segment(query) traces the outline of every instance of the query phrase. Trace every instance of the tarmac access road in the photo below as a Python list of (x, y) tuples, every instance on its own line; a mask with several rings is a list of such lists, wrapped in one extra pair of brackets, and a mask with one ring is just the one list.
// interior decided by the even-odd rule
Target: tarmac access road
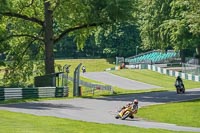
[(151, 121), (147, 121), (140, 118), (129, 119), (125, 120), (115, 119), (114, 117), (116, 114), (118, 109), (129, 102), (136, 98), (139, 100), (139, 108), (146, 106), (157, 104), (161, 104), (170, 102), (185, 101), (193, 99), (200, 99), (200, 88), (193, 89), (187, 90), (185, 94), (178, 94), (174, 91), (162, 92), (153, 92), (137, 94), (124, 95), (104, 97), (94, 99), (86, 98), (79, 98), (63, 100), (54, 100), (35, 102), (22, 103), (14, 104), (0, 105), (0, 110), (6, 110), (15, 112), (19, 112), (37, 115), (40, 116), (53, 116), (63, 118), (68, 118), (76, 120), (86, 121), (89, 122), (104, 123), (104, 124), (108, 123), (126, 125), (139, 127), (146, 128), (150, 128), (165, 129), (175, 131), (181, 131), (200, 132), (200, 128), (180, 126), (173, 124), (155, 122)]
[(147, 89), (162, 88), (159, 86), (157, 86), (141, 82), (122, 77), (112, 74), (108, 72), (87, 72), (83, 74), (80, 75), (82, 76), (86, 78), (87, 78), (101, 82), (102, 82), (109, 85), (114, 86), (116, 86), (120, 88), (131, 90), (143, 90)]

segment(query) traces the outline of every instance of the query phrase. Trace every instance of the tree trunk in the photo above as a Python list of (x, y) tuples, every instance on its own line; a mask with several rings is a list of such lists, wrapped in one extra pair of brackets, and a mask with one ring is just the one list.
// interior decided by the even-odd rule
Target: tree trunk
[(198, 45), (196, 49), (197, 56), (196, 56), (198, 59), (198, 63), (200, 66), (200, 45)]
[(183, 49), (180, 50), (181, 62), (183, 63), (187, 62), (185, 60), (185, 50)]
[(50, 74), (55, 72), (54, 65), (54, 58), (53, 47), (54, 43), (53, 38), (53, 18), (52, 14), (53, 14), (52, 10), (50, 8), (50, 2), (48, 1), (44, 1), (44, 11), (45, 15), (44, 22), (44, 34), (45, 50), (45, 72), (46, 74)]

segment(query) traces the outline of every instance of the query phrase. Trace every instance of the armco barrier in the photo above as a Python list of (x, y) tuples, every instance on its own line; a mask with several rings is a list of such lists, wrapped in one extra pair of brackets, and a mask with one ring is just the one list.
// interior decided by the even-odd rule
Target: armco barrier
[[(139, 64), (138, 67), (140, 69), (147, 69), (153, 71), (154, 71), (167, 75), (176, 77), (179, 76), (183, 79), (196, 81), (199, 82), (200, 82), (200, 75), (197, 75), (185, 73), (180, 72), (166, 69), (166, 68), (159, 67), (154, 65), (143, 64)], [(129, 68), (133, 68), (132, 69), (138, 68), (137, 67), (133, 65), (129, 65), (128, 69)], [(112, 70), (110, 69), (106, 69), (106, 71)]]
[(22, 95), (24, 99), (33, 98), (39, 98), (38, 92), (39, 94), (38, 89), (39, 88), (25, 88), (23, 89), (22, 90)]
[(22, 99), (23, 97), (23, 95), (22, 88), (4, 88), (4, 97), (6, 100), (9, 99)]
[(39, 87), (35, 88), (0, 88), (0, 100), (17, 99), (21, 99), (38, 98), (42, 98), (47, 97), (45, 98), (50, 97), (48, 98), (55, 97), (67, 97), (68, 95), (68, 88), (66, 87)]
[(5, 99), (4, 94), (4, 89), (0, 88), (0, 100), (4, 100)]
[(165, 69), (167, 68), (163, 68), (153, 65), (148, 65), (148, 69), (154, 71), (164, 74), (171, 76), (173, 76), (175, 77), (179, 76), (183, 79), (196, 81), (199, 82), (200, 80), (200, 76), (198, 75), (189, 74), (176, 71)]

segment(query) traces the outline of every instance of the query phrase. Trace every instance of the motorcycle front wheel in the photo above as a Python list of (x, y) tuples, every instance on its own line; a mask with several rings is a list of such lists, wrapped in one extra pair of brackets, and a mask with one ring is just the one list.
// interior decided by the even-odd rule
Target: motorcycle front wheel
[(121, 119), (124, 120), (128, 117), (129, 117), (129, 116), (131, 112), (126, 112), (122, 117)]
[(116, 115), (115, 118), (118, 119), (121, 117), (118, 115)]

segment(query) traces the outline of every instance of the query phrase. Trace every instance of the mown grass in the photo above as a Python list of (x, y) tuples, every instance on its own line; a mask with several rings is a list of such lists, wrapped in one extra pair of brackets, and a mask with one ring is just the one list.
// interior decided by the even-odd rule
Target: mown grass
[[(137, 69), (122, 69), (124, 70), (113, 71), (109, 71), (112, 73), (118, 75), (122, 77), (125, 77), (134, 80), (155, 85), (162, 87), (164, 88), (160, 89), (161, 90), (175, 90), (175, 89), (174, 85), (176, 77), (169, 76), (152, 71), (144, 69), (141, 70)], [(200, 82), (191, 81), (189, 80), (184, 80), (183, 78), (184, 85), (185, 83), (185, 88), (188, 89), (195, 88), (199, 88), (200, 86)]]
[(6, 111), (0, 111), (1, 118), (0, 125), (0, 131), (3, 133), (124, 133), (147, 133), (145, 132), (152, 133), (156, 133), (160, 132), (165, 133), (183, 133), (181, 132), (171, 131), (159, 129), (148, 129), (129, 126), (122, 125), (106, 124), (102, 124), (87, 122), (78, 121), (74, 120), (58, 118), (54, 117), (40, 116), (31, 115), (27, 114), (10, 112)]
[(81, 65), (86, 67), (86, 71), (89, 72), (93, 72), (104, 71), (105, 69), (115, 67), (115, 63), (114, 65), (110, 59), (65, 59), (63, 60), (56, 60), (55, 63), (59, 65), (64, 66), (66, 64), (71, 65), (70, 68), (70, 76), (73, 76), (73, 73), (75, 69), (78, 65), (78, 64), (82, 63), (83, 64)]
[(200, 120), (199, 122), (200, 114), (200, 100), (194, 100), (192, 101), (183, 102), (175, 103), (171, 103), (160, 105), (154, 105), (146, 107), (144, 107), (140, 109), (138, 114), (136, 115), (139, 117), (145, 118), (145, 119), (153, 121), (157, 121), (161, 122), (177, 124), (178, 125), (187, 126), (200, 127)]

